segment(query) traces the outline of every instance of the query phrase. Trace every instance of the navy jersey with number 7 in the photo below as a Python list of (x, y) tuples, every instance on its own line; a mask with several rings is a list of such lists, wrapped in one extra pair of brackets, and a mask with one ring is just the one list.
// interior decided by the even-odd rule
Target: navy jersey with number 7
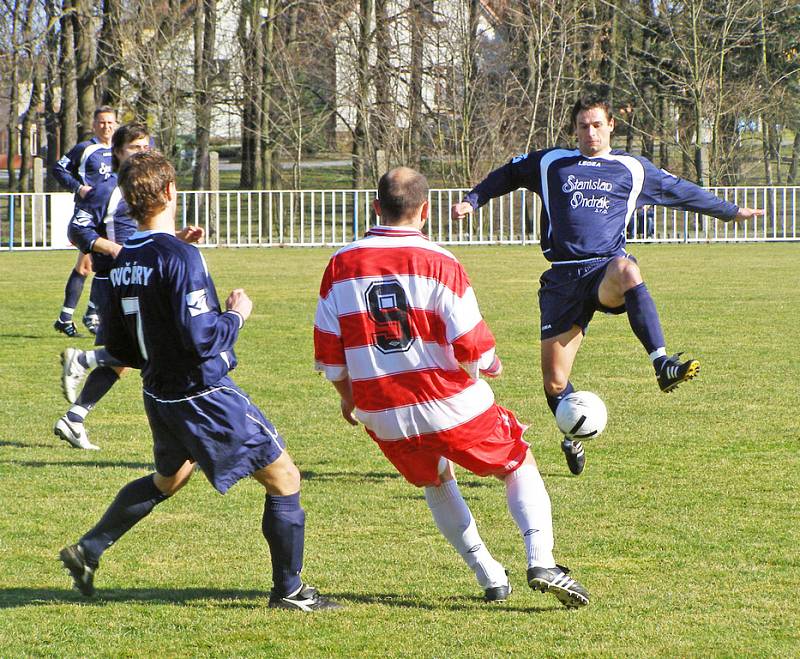
[(214, 285), (200, 250), (165, 232), (136, 232), (124, 245), (110, 272), (113, 296), (109, 317), (107, 349), (124, 363), (141, 369), (145, 391), (162, 398), (175, 398), (214, 385), (237, 365), (233, 349), (242, 321), (240, 316), (233, 312), (222, 312)]

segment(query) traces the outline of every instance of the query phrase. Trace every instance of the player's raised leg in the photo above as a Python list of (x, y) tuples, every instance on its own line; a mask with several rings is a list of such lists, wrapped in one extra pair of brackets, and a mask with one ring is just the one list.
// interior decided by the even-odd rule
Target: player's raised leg
[(588, 591), (578, 582), (568, 576), (569, 569), (556, 564), (553, 554), (554, 542), (550, 499), (532, 454), (528, 451), (522, 465), (504, 478), (509, 510), (519, 529), (525, 544), (528, 565), (527, 578), (529, 586), (534, 589), (554, 594), (561, 603), (570, 608), (574, 608), (586, 605), (589, 601)]
[(151, 512), (154, 507), (178, 491), (189, 479), (193, 472), (193, 464), (187, 459), (174, 474), (166, 476), (156, 472), (130, 482), (122, 488), (99, 522), (76, 543), (61, 550), (59, 557), (62, 563), (72, 577), (74, 587), (87, 597), (93, 595), (95, 591), (93, 580), (102, 554), (129, 530)]
[(598, 300), (606, 307), (615, 308), (624, 304), (631, 328), (647, 352), (655, 370), (658, 383), (662, 391), (670, 392), (680, 384), (695, 377), (701, 368), (696, 359), (680, 360), (681, 352), (668, 358), (664, 335), (655, 303), (642, 279), (639, 267), (632, 259), (620, 257), (610, 260), (598, 290)]
[[(554, 337), (541, 340), (540, 348), (541, 352), (541, 366), (545, 393), (549, 407), (554, 415), (561, 400), (575, 389), (569, 379), (576, 356), (583, 339), (583, 332), (579, 326), (575, 325), (569, 330)], [(581, 441), (573, 441), (564, 437), (561, 443), (561, 448), (565, 456), (568, 467), (571, 473), (575, 475), (580, 475), (585, 467), (585, 451)]]
[(424, 488), (426, 501), (438, 529), (458, 553), (473, 572), (479, 584), (484, 590), (484, 601), (489, 602), (504, 602), (509, 598), (511, 587), (507, 573), (503, 566), (494, 559), (479, 534), (475, 520), (459, 489), (451, 462), (442, 458), (440, 462), (440, 485), (429, 485)]

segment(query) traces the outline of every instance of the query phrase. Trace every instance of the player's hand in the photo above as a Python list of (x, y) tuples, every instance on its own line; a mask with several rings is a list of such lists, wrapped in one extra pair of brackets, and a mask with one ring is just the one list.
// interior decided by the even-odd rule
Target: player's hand
[(205, 233), (203, 228), (193, 225), (188, 225), (176, 233), (176, 237), (185, 242), (190, 244), (194, 243), (198, 243), (202, 241)]
[(92, 189), (92, 187), (87, 185), (81, 185), (78, 189), (78, 194), (81, 199), (85, 199), (86, 197)]
[(457, 203), (452, 206), (451, 211), (451, 216), (453, 220), (460, 220), (464, 219), (467, 215), (475, 212), (472, 206), (469, 202), (463, 201)]
[(498, 377), (502, 374), (503, 368), (502, 363), (499, 357), (495, 354), (493, 362), (489, 367), (485, 369), (481, 369), (480, 372), (484, 377), (490, 378), (494, 378)]
[(763, 216), (766, 212), (762, 209), (740, 208), (738, 212), (734, 219), (735, 221), (739, 221), (748, 220), (759, 216)]
[(243, 289), (239, 288), (232, 291), (226, 301), (226, 310), (237, 312), (245, 321), (249, 318), (254, 305)]
[(347, 399), (343, 398), (341, 400), (341, 412), (344, 419), (351, 425), (356, 426), (358, 425), (358, 421), (354, 418), (353, 414), (355, 407), (354, 402), (351, 398)]

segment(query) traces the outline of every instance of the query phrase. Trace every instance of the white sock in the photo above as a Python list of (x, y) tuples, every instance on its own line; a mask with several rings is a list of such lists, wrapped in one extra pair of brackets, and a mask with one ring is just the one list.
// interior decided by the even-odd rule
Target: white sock
[(474, 573), (480, 586), (484, 589), (508, 584), (508, 580), (503, 566), (493, 558), (481, 539), (474, 519), (460, 492), (456, 480), (445, 481), (440, 487), (425, 487), (425, 498), (437, 526), (440, 531), (461, 556)]
[(655, 362), (658, 358), (662, 357), (666, 357), (667, 353), (665, 347), (661, 347), (648, 354), (651, 362)]
[(538, 470), (534, 465), (524, 464), (505, 478), (508, 507), (522, 535), (526, 550), (528, 567), (555, 567), (553, 552), (554, 543), (550, 499)]
[(84, 357), (89, 369), (95, 369), (98, 365), (97, 358), (94, 350), (84, 351)]
[(77, 404), (73, 404), (68, 411), (68, 412), (80, 417), (82, 424), (89, 412), (89, 409)]

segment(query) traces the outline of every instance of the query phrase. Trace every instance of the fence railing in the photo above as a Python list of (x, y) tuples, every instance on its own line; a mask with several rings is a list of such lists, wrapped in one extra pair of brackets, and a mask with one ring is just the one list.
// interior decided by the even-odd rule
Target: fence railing
[[(205, 228), (207, 245), (220, 247), (333, 246), (345, 244), (360, 236), (377, 221), (371, 208), (375, 190), (313, 190), (277, 191), (207, 191), (179, 193), (177, 225), (196, 224)], [(741, 206), (764, 208), (765, 216), (746, 222), (728, 223), (694, 213), (659, 207), (645, 207), (636, 212), (628, 227), (629, 242), (729, 242), (800, 241), (800, 187), (754, 187), (710, 187), (712, 192)], [(459, 221), (450, 219), (450, 206), (461, 199), (466, 191), (462, 189), (434, 189), (429, 193), (430, 213), (426, 231), (433, 240), (446, 245), (475, 244), (522, 244), (539, 242), (539, 197), (529, 191), (520, 190), (493, 200), (469, 218)], [(39, 250), (68, 248), (66, 228), (73, 209), (71, 195), (64, 193), (36, 194), (0, 194), (0, 250)]]

